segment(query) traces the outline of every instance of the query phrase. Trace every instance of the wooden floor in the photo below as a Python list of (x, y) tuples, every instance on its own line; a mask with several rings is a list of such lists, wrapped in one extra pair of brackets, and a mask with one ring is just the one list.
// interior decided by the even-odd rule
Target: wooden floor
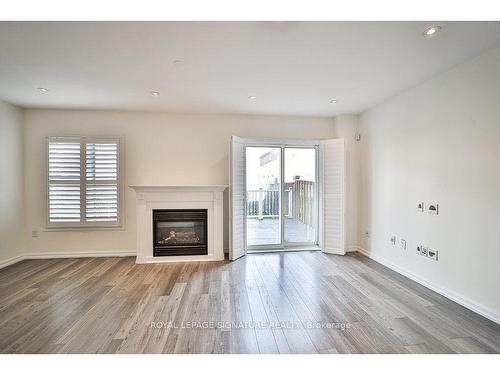
[(103, 258), (28, 260), (0, 270), (0, 351), (7, 353), (496, 353), (500, 352), (500, 326), (495, 324), (359, 254), (342, 257), (314, 252), (252, 254), (235, 262), (135, 265), (135, 258)]

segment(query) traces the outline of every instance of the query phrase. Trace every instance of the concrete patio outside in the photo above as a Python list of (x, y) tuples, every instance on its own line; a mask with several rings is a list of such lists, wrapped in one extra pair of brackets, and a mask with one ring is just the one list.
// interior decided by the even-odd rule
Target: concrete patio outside
[[(254, 218), (247, 218), (247, 246), (279, 244), (280, 242), (280, 224), (278, 218), (265, 218), (261, 220)], [(294, 218), (285, 218), (285, 240), (288, 242), (314, 242), (316, 237), (314, 228), (301, 222)]]

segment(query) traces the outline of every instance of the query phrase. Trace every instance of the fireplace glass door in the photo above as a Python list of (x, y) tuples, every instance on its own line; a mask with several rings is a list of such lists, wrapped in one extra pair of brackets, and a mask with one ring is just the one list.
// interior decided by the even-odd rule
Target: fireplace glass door
[(207, 255), (207, 210), (153, 210), (153, 226), (154, 256), (183, 255)]

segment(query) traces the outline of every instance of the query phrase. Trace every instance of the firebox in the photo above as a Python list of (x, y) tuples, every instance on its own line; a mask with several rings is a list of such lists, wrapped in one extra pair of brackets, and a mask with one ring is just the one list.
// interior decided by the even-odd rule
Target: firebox
[(208, 255), (207, 228), (207, 209), (153, 209), (153, 252), (154, 256), (204, 255)]

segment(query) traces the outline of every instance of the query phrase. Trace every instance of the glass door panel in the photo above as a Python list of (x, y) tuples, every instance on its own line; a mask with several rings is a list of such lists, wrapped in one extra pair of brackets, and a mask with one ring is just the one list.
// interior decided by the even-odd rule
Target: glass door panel
[(283, 194), (284, 240), (287, 243), (304, 244), (308, 243), (313, 244), (317, 242), (317, 221), (318, 217), (317, 192), (317, 152), (316, 148), (300, 148), (286, 147), (284, 150), (284, 190)]
[(257, 246), (280, 245), (282, 242), (281, 231), (281, 147), (246, 147), (246, 203), (247, 247), (253, 247)]

